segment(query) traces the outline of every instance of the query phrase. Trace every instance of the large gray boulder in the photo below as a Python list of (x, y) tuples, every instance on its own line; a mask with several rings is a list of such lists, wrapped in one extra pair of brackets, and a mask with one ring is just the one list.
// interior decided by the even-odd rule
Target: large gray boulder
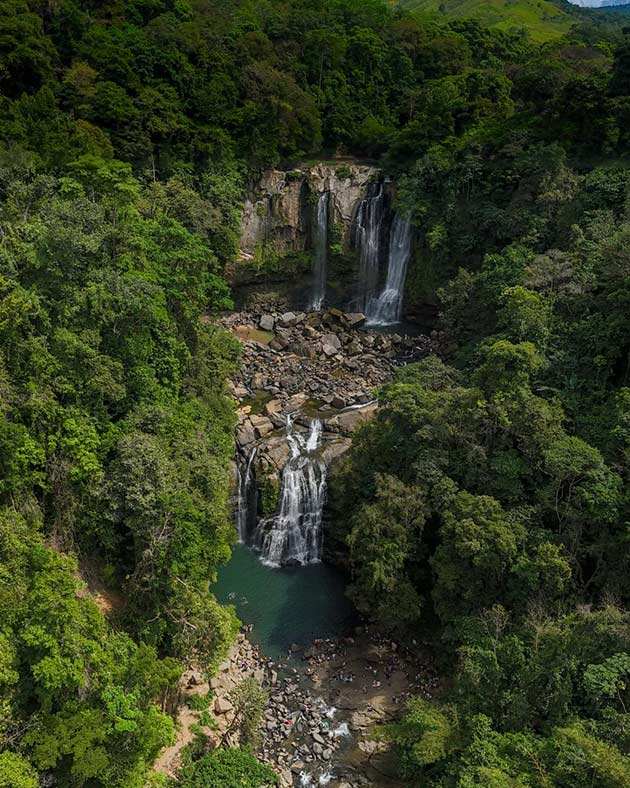
[(250, 422), (246, 421), (237, 429), (236, 438), (238, 444), (243, 447), (250, 445), (255, 441), (256, 437), (253, 426)]
[(214, 709), (215, 713), (221, 715), (225, 714), (233, 709), (232, 704), (227, 698), (217, 697), (214, 704)]
[(267, 331), (273, 331), (275, 324), (275, 320), (272, 315), (266, 314), (267, 315), (262, 315), (259, 322), (259, 326), (262, 330)]
[(321, 340), (323, 345), (329, 345), (338, 350), (341, 346), (341, 342), (339, 338), (336, 334), (332, 333), (327, 333), (322, 336)]

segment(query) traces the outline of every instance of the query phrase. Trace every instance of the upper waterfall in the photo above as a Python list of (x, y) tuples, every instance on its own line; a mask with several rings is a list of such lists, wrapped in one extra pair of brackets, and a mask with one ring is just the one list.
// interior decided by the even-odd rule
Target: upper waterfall
[(372, 298), (367, 306), (366, 315), (368, 325), (390, 325), (400, 322), (405, 280), (408, 262), (411, 254), (412, 235), (410, 214), (403, 220), (397, 213), (391, 227), (389, 248), (387, 276), (385, 285), (378, 298)]
[(313, 272), (313, 288), (309, 307), (314, 310), (320, 310), (324, 303), (326, 292), (327, 262), (328, 224), (328, 212), (329, 192), (325, 191), (319, 195), (317, 206), (317, 222), (314, 243)]
[(383, 183), (380, 182), (376, 194), (368, 196), (361, 201), (356, 218), (354, 238), (355, 245), (359, 250), (359, 271), (357, 308), (366, 313), (370, 303), (375, 296), (378, 284), (379, 272), (379, 257), (384, 210), (384, 198)]

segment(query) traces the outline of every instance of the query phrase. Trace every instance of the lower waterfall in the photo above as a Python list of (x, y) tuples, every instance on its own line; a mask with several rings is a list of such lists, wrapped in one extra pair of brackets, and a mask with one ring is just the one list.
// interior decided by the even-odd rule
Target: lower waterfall
[(397, 213), (391, 227), (389, 250), (387, 276), (384, 288), (378, 298), (372, 298), (366, 310), (367, 325), (391, 325), (400, 322), (405, 280), (408, 262), (411, 254), (411, 247), (412, 237), (410, 216), (403, 220)]
[(291, 417), (287, 421), (287, 439), (291, 453), (282, 473), (279, 510), (275, 516), (259, 521), (252, 545), (260, 551), (263, 562), (271, 566), (314, 563), (320, 561), (322, 536), (322, 515), (326, 491), (326, 465), (317, 455), (322, 429), (320, 420), (313, 420), (307, 437), (293, 429)]
[(318, 197), (317, 210), (317, 223), (314, 248), (312, 296), (308, 307), (313, 310), (320, 310), (324, 303), (326, 292), (327, 264), (328, 224), (328, 212), (329, 192), (324, 192)]
[(236, 520), (239, 542), (244, 543), (248, 541), (250, 531), (256, 515), (256, 500), (253, 501), (254, 505), (252, 507), (252, 498), (256, 499), (255, 479), (252, 464), (256, 454), (257, 449), (254, 447), (247, 458), (240, 463), (238, 469), (238, 492), (236, 512)]

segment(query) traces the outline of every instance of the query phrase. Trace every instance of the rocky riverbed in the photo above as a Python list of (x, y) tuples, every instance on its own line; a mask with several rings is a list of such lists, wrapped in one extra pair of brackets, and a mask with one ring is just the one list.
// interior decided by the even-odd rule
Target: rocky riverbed
[(265, 312), (249, 310), (229, 314), (222, 319), (223, 326), (238, 337), (243, 347), (240, 368), (231, 382), (233, 394), (238, 403), (237, 460), (244, 463), (255, 449), (254, 473), (260, 484), (277, 493), (283, 468), (289, 456), (286, 434), (287, 418), (291, 417), (297, 429), (307, 428), (314, 417), (323, 423), (322, 458), (327, 466), (349, 448), (353, 432), (374, 414), (376, 389), (392, 378), (396, 368), (424, 356), (436, 347), (435, 340), (430, 337), (380, 333), (364, 329), (365, 318), (362, 314), (345, 313), (335, 309), (310, 313), (286, 311), (280, 306), (274, 309), (268, 306)]
[[(237, 335), (243, 343), (242, 365), (232, 384), (234, 396), (241, 402), (262, 396), (275, 402), (265, 413), (271, 420), (310, 402), (311, 409), (323, 414), (368, 402), (374, 398), (374, 390), (392, 377), (395, 368), (427, 354), (435, 345), (429, 337), (382, 333), (361, 329), (365, 322), (365, 315), (332, 309), (324, 312), (269, 311), (265, 313), (245, 312), (233, 313), (223, 319), (223, 326)], [(259, 425), (259, 432), (264, 432), (265, 427)]]
[(410, 694), (430, 697), (438, 691), (438, 684), (429, 659), (420, 646), (411, 654), (394, 641), (373, 630), (361, 627), (341, 639), (316, 641), (305, 648), (295, 643), (283, 661), (275, 662), (265, 657), (250, 641), (245, 631), (240, 634), (229, 655), (208, 684), (196, 670), (189, 670), (182, 677), (182, 705), (180, 711), (180, 744), (165, 751), (157, 764), (161, 771), (175, 775), (182, 744), (193, 739), (189, 729), (200, 722), (200, 713), (193, 710), (198, 704), (189, 699), (195, 696), (207, 697), (213, 723), (201, 727), (209, 748), (238, 745), (238, 731), (232, 731), (234, 712), (229, 693), (245, 678), (251, 677), (268, 690), (268, 700), (260, 727), (259, 757), (278, 773), (281, 787), (329, 785), (333, 788), (402, 788), (386, 746), (376, 733), (379, 726), (399, 717)]

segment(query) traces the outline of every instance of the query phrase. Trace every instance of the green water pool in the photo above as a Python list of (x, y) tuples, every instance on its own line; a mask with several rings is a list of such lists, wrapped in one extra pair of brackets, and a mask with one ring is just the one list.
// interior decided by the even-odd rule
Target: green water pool
[(229, 563), (219, 569), (217, 584), (212, 588), (220, 603), (234, 605), (241, 622), (253, 625), (251, 640), (259, 645), (265, 654), (276, 659), (285, 654), (292, 643), (306, 645), (314, 639), (340, 635), (357, 621), (356, 612), (345, 595), (345, 579), (337, 570), (323, 563), (299, 567), (271, 568), (263, 565), (251, 548), (237, 544)]

